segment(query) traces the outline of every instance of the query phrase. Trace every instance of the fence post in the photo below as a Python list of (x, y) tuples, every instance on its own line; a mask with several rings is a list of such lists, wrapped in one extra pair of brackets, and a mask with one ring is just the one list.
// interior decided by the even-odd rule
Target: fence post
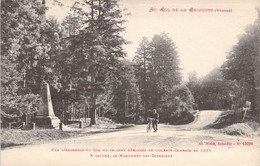
[(79, 128), (83, 128), (83, 121), (79, 121)]
[(59, 124), (59, 129), (62, 130), (63, 130), (63, 123), (61, 121)]
[(35, 130), (35, 123), (32, 123), (32, 130)]

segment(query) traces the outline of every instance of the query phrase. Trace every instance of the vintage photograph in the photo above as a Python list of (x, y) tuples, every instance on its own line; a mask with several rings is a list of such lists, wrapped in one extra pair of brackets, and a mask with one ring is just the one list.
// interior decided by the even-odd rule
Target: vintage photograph
[(225, 166), (260, 166), (260, 0), (241, 1), (235, 0), (76, 0), (1, 0), (1, 151), (1, 166)]

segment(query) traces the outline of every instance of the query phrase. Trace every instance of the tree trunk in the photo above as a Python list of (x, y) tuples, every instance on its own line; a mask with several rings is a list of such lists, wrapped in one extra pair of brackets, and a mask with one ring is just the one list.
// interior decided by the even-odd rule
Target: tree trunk
[(90, 119), (91, 117), (90, 125), (96, 124), (96, 111), (95, 107), (91, 107), (90, 112)]

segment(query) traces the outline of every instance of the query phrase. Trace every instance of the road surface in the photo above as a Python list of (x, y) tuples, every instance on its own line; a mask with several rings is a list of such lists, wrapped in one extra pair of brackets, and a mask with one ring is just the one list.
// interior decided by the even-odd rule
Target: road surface
[[(227, 136), (222, 134), (216, 130), (197, 130), (194, 128), (200, 128), (216, 118), (218, 113), (203, 112), (197, 121), (189, 125), (175, 126), (159, 124), (159, 131), (155, 133), (153, 132), (146, 133), (146, 125), (139, 125), (130, 128), (124, 129), (109, 133), (103, 133), (75, 138), (49, 142), (43, 144), (26, 146), (12, 148), (1, 151), (2, 161), (1, 165), (4, 166), (91, 166), (124, 166), (145, 165), (150, 166), (157, 165), (182, 166), (220, 166), (224, 165), (233, 166), (260, 166), (259, 138), (247, 138), (232, 136)], [(253, 145), (247, 146), (243, 145), (243, 142), (248, 142)], [(208, 116), (208, 118), (202, 116)]]

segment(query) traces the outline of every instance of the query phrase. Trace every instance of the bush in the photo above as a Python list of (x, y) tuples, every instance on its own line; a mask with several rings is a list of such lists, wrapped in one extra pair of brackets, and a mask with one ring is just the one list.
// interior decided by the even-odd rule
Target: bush
[(187, 124), (193, 122), (195, 118), (192, 113), (191, 113), (187, 111), (177, 111), (173, 113), (172, 114), (170, 117), (170, 123), (176, 125)]
[(183, 124), (188, 123), (194, 120), (194, 116), (190, 113), (188, 112), (193, 110), (194, 100), (193, 96), (190, 91), (188, 87), (186, 85), (182, 84), (183, 85), (174, 86), (171, 91), (165, 94), (163, 101), (165, 101), (160, 107), (162, 108), (157, 110), (160, 114), (160, 121), (163, 122), (169, 122), (173, 124)]
[(251, 128), (249, 124), (245, 123), (236, 123), (238, 124), (234, 124), (223, 129), (223, 131), (225, 134), (232, 135), (239, 135), (248, 137), (252, 137), (254, 132), (253, 128), (252, 127)]
[(254, 121), (248, 121), (247, 123), (254, 131), (258, 131), (260, 128), (260, 124)]
[(186, 108), (189, 110), (193, 110), (194, 100), (194, 98), (189, 89), (186, 85), (182, 84), (183, 85), (176, 86), (174, 92), (175, 90), (175, 94), (177, 94), (177, 96), (180, 100), (181, 102), (185, 103)]

